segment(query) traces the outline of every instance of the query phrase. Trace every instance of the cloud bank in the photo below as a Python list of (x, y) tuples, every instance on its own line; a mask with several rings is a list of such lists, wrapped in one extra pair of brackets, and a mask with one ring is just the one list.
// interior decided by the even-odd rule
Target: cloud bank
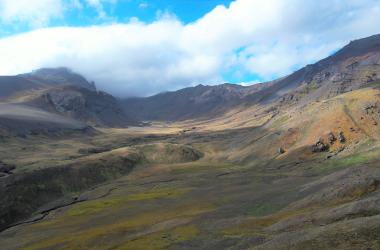
[[(171, 90), (199, 83), (211, 84), (224, 82), (227, 78), (239, 82), (270, 80), (290, 73), (298, 68), (327, 56), (351, 40), (379, 33), (378, 16), (380, 16), (380, 0), (323, 0), (319, 1), (305, 0), (237, 0), (226, 7), (221, 5), (191, 24), (184, 24), (173, 15), (161, 15), (152, 23), (144, 23), (135, 18), (127, 23), (119, 23), (88, 27), (65, 27), (43, 28), (19, 35), (0, 39), (0, 75), (26, 72), (42, 67), (67, 66), (96, 82), (99, 88), (110, 92), (118, 96), (144, 96), (167, 90)], [(27, 20), (31, 16), (26, 13), (1, 18), (9, 22), (14, 18)], [(102, 1), (90, 1), (101, 12)], [(30, 2), (44, 2), (48, 4), (49, 0), (38, 0)], [(48, 17), (43, 17), (40, 22), (47, 22)], [(58, 6), (54, 16), (60, 13)], [(50, 0), (56, 3), (61, 1)]]

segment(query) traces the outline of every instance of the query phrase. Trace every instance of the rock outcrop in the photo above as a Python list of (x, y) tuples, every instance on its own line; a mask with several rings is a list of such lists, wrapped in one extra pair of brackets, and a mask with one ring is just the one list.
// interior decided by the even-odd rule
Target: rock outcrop
[(319, 139), (312, 147), (312, 152), (316, 153), (319, 152), (324, 152), (328, 150), (329, 148), (329, 146), (328, 145), (324, 143), (322, 139)]
[(346, 139), (343, 133), (344, 132), (339, 132), (338, 137), (339, 142), (341, 143), (345, 143), (346, 141)]

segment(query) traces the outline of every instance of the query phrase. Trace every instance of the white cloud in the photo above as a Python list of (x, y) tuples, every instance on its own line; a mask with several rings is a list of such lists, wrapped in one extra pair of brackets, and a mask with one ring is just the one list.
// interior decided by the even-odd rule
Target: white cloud
[[(380, 14), (380, 2), (376, 0), (323, 0), (319, 1), (305, 0), (237, 0), (228, 7), (219, 6), (195, 22), (183, 25), (174, 15), (159, 15), (158, 20), (149, 24), (143, 23), (135, 19), (129, 23), (79, 28), (47, 28), (0, 40), (0, 74), (12, 74), (25, 72), (41, 67), (67, 66), (84, 74), (91, 80), (95, 80), (100, 88), (117, 95), (145, 95), (170, 89), (174, 89), (198, 83), (215, 83), (224, 81), (222, 75), (236, 68), (235, 75), (254, 75), (263, 80), (268, 80), (285, 75), (297, 68), (323, 58), (350, 40), (371, 35), (380, 32), (380, 27), (376, 19)], [(85, 0), (95, 8), (103, 5), (105, 1), (95, 0)]]
[(39, 27), (47, 25), (52, 18), (57, 18), (62, 17), (63, 11), (63, 2), (60, 0), (0, 0), (0, 21), (4, 23), (25, 22), (32, 27)]

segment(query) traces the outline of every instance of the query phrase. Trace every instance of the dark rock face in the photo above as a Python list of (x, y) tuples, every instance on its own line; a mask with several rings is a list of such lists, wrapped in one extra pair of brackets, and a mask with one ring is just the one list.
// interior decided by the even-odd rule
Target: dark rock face
[(84, 109), (86, 104), (86, 101), (83, 96), (80, 92), (72, 91), (51, 91), (46, 94), (47, 101), (52, 103), (58, 112), (62, 113), (71, 112), (83, 112)]
[(312, 147), (312, 152), (316, 153), (319, 152), (324, 152), (328, 150), (329, 148), (330, 147), (321, 140), (323, 139), (319, 139)]

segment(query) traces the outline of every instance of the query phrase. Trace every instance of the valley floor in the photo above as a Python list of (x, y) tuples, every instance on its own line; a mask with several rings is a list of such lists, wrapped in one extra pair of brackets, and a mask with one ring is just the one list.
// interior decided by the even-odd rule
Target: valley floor
[[(5, 162), (11, 162), (17, 166), (13, 172), (1, 178), (1, 205), (2, 231), (0, 235), (1, 249), (333, 249), (380, 249), (380, 144), (370, 128), (359, 127), (365, 132), (363, 138), (348, 129), (358, 118), (356, 106), (349, 106), (351, 95), (343, 98), (331, 100), (329, 105), (341, 105), (333, 111), (342, 110), (341, 127), (347, 139), (343, 146), (337, 142), (326, 152), (312, 153), (306, 145), (316, 137), (294, 140), (295, 132), (312, 128), (311, 116), (303, 116), (304, 128), (298, 124), (297, 112), (283, 114), (261, 113), (254, 119), (239, 124), (233, 119), (234, 115), (226, 118), (231, 125), (227, 130), (221, 121), (181, 123), (155, 123), (148, 127), (121, 129), (101, 129), (94, 135), (73, 135), (53, 138), (44, 136), (36, 136), (28, 138), (3, 138), (0, 147), (0, 157)], [(283, 146), (285, 152), (278, 152), (278, 146)]]

